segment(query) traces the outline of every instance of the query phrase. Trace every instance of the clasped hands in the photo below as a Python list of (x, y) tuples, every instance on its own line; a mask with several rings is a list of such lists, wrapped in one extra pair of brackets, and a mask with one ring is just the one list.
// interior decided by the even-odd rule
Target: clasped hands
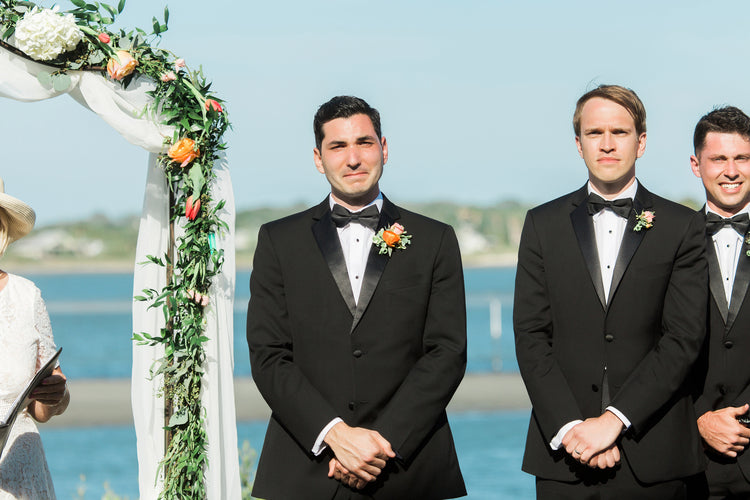
[(579, 462), (592, 468), (606, 469), (614, 467), (619, 463), (621, 458), (619, 449), (616, 442), (624, 427), (622, 422), (616, 415), (609, 411), (605, 411), (601, 416), (587, 419), (571, 428), (563, 437), (562, 444), (566, 452)]
[(746, 404), (740, 407), (727, 407), (714, 411), (707, 412), (700, 416), (697, 421), (698, 430), (705, 443), (717, 452), (728, 457), (734, 458), (750, 444), (750, 428), (739, 423), (737, 418), (748, 412), (750, 405)]
[(396, 456), (389, 442), (376, 431), (358, 427), (351, 427), (343, 422), (339, 422), (330, 429), (326, 435), (324, 440), (336, 456), (330, 460), (328, 476), (337, 480), (350, 487), (357, 489), (362, 489), (369, 483), (375, 481), (386, 465), (388, 460)]

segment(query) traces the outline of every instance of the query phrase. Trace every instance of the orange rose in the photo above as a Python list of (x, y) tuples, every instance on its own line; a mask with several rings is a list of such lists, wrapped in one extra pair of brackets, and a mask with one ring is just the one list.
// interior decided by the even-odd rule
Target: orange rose
[(182, 138), (175, 144), (168, 149), (168, 156), (175, 162), (180, 163), (181, 168), (187, 165), (200, 155), (200, 151), (196, 146), (194, 141), (189, 138)]
[(212, 110), (220, 113), (224, 112), (222, 107), (216, 100), (212, 99), (206, 99), (205, 104), (205, 108), (208, 112)]
[(389, 247), (393, 247), (396, 243), (398, 243), (400, 239), (399, 235), (398, 235), (393, 232), (389, 230), (385, 230), (382, 235), (383, 240)]
[(112, 58), (110, 59), (107, 65), (107, 71), (111, 79), (116, 80), (120, 80), (129, 75), (133, 72), (138, 63), (127, 51), (121, 50), (116, 53), (118, 59)]

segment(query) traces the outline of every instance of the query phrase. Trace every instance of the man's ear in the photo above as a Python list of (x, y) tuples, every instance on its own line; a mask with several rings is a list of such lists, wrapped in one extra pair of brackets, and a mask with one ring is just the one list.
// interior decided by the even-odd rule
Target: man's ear
[(313, 149), (314, 157), (314, 162), (318, 171), (321, 173), (325, 173), (323, 166), (320, 150), (317, 147)]
[(383, 164), (387, 163), (388, 157), (388, 148), (386, 138), (384, 135), (381, 139), (381, 146), (383, 153)]

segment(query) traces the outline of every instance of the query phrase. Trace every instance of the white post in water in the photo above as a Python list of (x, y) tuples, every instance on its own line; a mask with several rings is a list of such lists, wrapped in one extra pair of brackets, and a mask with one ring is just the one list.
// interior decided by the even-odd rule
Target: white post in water
[[(489, 304), (490, 334), (494, 344), (501, 338), (502, 332), (502, 302), (496, 297), (492, 297)], [(496, 352), (498, 354), (492, 356), (492, 361), (493, 371), (502, 371), (502, 359), (499, 347)]]

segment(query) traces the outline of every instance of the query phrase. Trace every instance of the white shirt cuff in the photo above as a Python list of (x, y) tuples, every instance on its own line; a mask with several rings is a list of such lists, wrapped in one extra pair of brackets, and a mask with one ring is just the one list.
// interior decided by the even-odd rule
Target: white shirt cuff
[(552, 439), (549, 444), (552, 450), (558, 450), (562, 443), (564, 437), (570, 429), (571, 429), (576, 425), (583, 422), (582, 420), (574, 420), (564, 425)]
[(344, 421), (340, 418), (336, 416), (330, 423), (325, 426), (318, 436), (311, 450), (315, 456), (319, 456), (327, 447), (327, 446), (324, 442), (325, 437), (331, 428), (338, 423)]
[(628, 429), (631, 425), (631, 422), (625, 417), (626, 416), (614, 407), (613, 406), (609, 406), (607, 407), (606, 407), (605, 411), (609, 411), (611, 412), (620, 419), (624, 426), (623, 432)]

